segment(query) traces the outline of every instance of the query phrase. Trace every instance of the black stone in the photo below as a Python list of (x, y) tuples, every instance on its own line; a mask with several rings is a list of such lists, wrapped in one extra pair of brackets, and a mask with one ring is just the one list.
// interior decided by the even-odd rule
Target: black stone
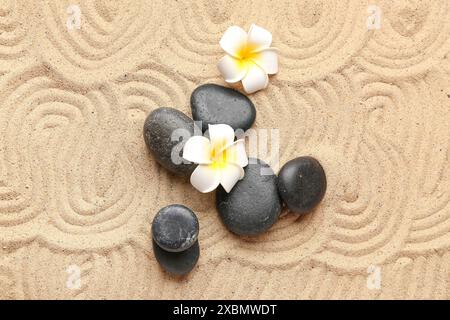
[(268, 230), (277, 220), (281, 211), (282, 205), (277, 189), (277, 178), (272, 169), (261, 160), (250, 158), (249, 164), (245, 169), (245, 175), (243, 179), (237, 182), (229, 194), (220, 186), (216, 192), (216, 205), (220, 216), (225, 226), (231, 231), (236, 234), (241, 235), (251, 236), (260, 234)]
[(195, 89), (191, 96), (191, 108), (194, 121), (202, 121), (202, 130), (206, 132), (209, 124), (229, 124), (234, 130), (241, 129), (245, 131), (251, 127), (255, 120), (256, 116), (256, 110), (254, 105), (248, 97), (233, 89), (213, 84), (207, 84), (199, 86)]
[[(185, 143), (189, 137), (193, 136), (194, 132), (194, 121), (181, 112), (175, 109), (162, 107), (154, 110), (148, 116), (144, 124), (144, 139), (148, 148), (158, 163), (168, 170), (176, 174), (187, 176), (191, 174), (195, 168), (197, 164), (189, 163), (184, 163), (182, 157), (182, 150)], [(172, 151), (177, 157), (178, 164), (172, 161)], [(175, 136), (179, 139), (172, 142), (172, 136), (176, 129)]]
[(298, 157), (286, 163), (281, 169), (278, 176), (278, 189), (281, 197), (289, 209), (291, 211), (297, 213), (305, 213), (312, 210), (322, 199), (324, 197), (327, 185), (326, 176), (322, 166), (317, 160), (311, 157)]
[(166, 251), (159, 247), (157, 243), (153, 239), (153, 249), (156, 259), (162, 268), (172, 275), (182, 276), (188, 274), (195, 266), (199, 258), (200, 252), (198, 241), (197, 241), (188, 249), (184, 251), (180, 252), (170, 252)]
[(180, 252), (186, 250), (192, 246), (197, 240), (199, 232), (199, 222), (194, 212), (188, 208), (182, 205), (175, 204), (164, 207), (160, 210), (153, 219), (152, 228), (152, 236), (156, 243), (164, 250), (172, 252)]

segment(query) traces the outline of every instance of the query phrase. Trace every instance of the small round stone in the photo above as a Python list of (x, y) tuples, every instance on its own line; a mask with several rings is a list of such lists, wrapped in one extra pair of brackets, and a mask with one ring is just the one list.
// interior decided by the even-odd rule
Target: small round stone
[(164, 250), (171, 252), (179, 252), (187, 250), (189, 248), (197, 241), (199, 232), (199, 222), (194, 212), (183, 205), (175, 204), (164, 207), (160, 210), (153, 219), (152, 228), (152, 236), (156, 243)]
[[(184, 163), (182, 157), (182, 150), (184, 145), (188, 138), (194, 135), (194, 121), (178, 110), (171, 108), (162, 107), (154, 110), (150, 113), (145, 121), (143, 133), (145, 142), (148, 148), (158, 163), (165, 168), (173, 173), (180, 175), (187, 176), (191, 174), (197, 165), (190, 163), (188, 164)], [(178, 139), (173, 139), (174, 136)]]
[(207, 84), (199, 86), (195, 89), (191, 96), (191, 108), (194, 121), (202, 121), (202, 130), (206, 132), (209, 124), (229, 124), (234, 130), (241, 129), (245, 131), (251, 127), (255, 120), (256, 116), (256, 110), (254, 105), (248, 97), (233, 89), (213, 84)]
[(199, 245), (197, 240), (189, 249), (181, 252), (170, 252), (166, 251), (159, 247), (157, 243), (153, 239), (153, 249), (156, 259), (162, 268), (172, 275), (182, 276), (187, 274), (194, 268), (198, 261), (200, 253)]
[(310, 157), (298, 157), (286, 163), (281, 169), (278, 176), (278, 189), (281, 197), (289, 209), (291, 211), (297, 213), (305, 213), (310, 211), (323, 199), (327, 185), (326, 176), (323, 168), (319, 162), (314, 158)]
[(249, 164), (245, 169), (245, 175), (243, 179), (237, 182), (229, 194), (220, 186), (216, 192), (216, 205), (220, 216), (225, 226), (232, 232), (239, 235), (252, 236), (260, 234), (268, 230), (277, 220), (281, 211), (282, 205), (277, 188), (277, 178), (272, 169), (261, 160), (250, 158)]

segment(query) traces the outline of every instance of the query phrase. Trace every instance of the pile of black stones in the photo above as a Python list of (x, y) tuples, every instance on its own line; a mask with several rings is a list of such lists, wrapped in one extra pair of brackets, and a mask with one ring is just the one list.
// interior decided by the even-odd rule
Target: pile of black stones
[[(245, 177), (237, 183), (228, 194), (220, 185), (216, 191), (216, 205), (220, 218), (227, 229), (239, 236), (255, 236), (265, 232), (277, 221), (284, 205), (295, 214), (304, 214), (312, 211), (324, 197), (327, 184), (325, 172), (319, 161), (312, 157), (306, 156), (293, 159), (284, 164), (277, 176), (269, 166), (260, 159), (250, 158), (248, 166), (244, 168)], [(192, 118), (173, 108), (165, 107), (157, 108), (150, 113), (144, 123), (144, 140), (150, 152), (158, 163), (173, 174), (180, 176), (190, 176), (197, 165), (186, 161), (181, 156), (184, 143), (195, 134), (205, 134), (209, 124), (228, 124), (235, 130), (247, 131), (256, 120), (256, 108), (249, 98), (236, 90), (214, 84), (204, 84), (195, 89), (190, 97)], [(199, 224), (197, 217), (191, 209), (179, 204), (174, 204), (163, 208), (155, 215), (152, 225), (153, 249), (157, 260), (163, 269), (172, 274), (181, 276), (190, 272), (195, 266), (199, 258), (199, 246), (198, 242)]]

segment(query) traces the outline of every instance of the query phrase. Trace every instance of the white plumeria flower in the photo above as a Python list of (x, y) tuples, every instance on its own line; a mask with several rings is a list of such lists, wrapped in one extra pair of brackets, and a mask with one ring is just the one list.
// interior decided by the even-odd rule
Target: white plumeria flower
[(227, 83), (236, 83), (242, 80), (243, 87), (246, 93), (250, 94), (267, 87), (269, 80), (268, 75), (276, 74), (278, 71), (278, 60), (277, 49), (270, 46), (272, 42), (272, 34), (263, 28), (256, 25), (252, 24), (248, 33), (238, 26), (232, 26), (228, 28), (220, 41), (221, 48), (228, 54), (218, 62), (218, 68)]
[(189, 161), (199, 164), (190, 177), (191, 184), (198, 190), (203, 193), (210, 192), (214, 190), (221, 184), (228, 194), (236, 183), (244, 177), (244, 167), (248, 165), (248, 158), (245, 149), (245, 143), (243, 139), (234, 141), (235, 134), (233, 128), (225, 124), (218, 124), (216, 125), (209, 125), (209, 133), (210, 139), (202, 136), (194, 136), (188, 139), (183, 149), (183, 158)]

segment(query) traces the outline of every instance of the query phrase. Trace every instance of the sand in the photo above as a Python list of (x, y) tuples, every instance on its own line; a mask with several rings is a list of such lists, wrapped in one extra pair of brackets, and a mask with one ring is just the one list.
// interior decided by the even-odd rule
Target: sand
[[(2, 0), (0, 4), (0, 297), (11, 299), (175, 298), (298, 299), (361, 299), (450, 298), (450, 2), (445, 0), (425, 1), (332, 0), (314, 1), (227, 0), (77, 1), (50, 1)], [(234, 24), (247, 28), (254, 22), (273, 32), (275, 46), (280, 49), (280, 73), (271, 78), (269, 88), (251, 96), (257, 107), (256, 129), (279, 129), (279, 165), (299, 155), (312, 155), (321, 161), (328, 176), (328, 190), (322, 203), (312, 214), (302, 217), (284, 211), (282, 217), (269, 232), (252, 240), (231, 235), (220, 222), (214, 204), (214, 194), (199, 194), (184, 180), (170, 175), (157, 165), (144, 146), (142, 127), (147, 113), (160, 106), (170, 106), (190, 114), (189, 97), (195, 87), (208, 82), (224, 84), (215, 65), (223, 53), (218, 43), (225, 29)], [(184, 279), (167, 276), (156, 263), (151, 246), (150, 224), (159, 207), (177, 202), (192, 208), (199, 215), (201, 256), (197, 268)], [(79, 6), (81, 20), (77, 30), (76, 8), (66, 11), (71, 3)], [(369, 16), (381, 18), (380, 28)]]

